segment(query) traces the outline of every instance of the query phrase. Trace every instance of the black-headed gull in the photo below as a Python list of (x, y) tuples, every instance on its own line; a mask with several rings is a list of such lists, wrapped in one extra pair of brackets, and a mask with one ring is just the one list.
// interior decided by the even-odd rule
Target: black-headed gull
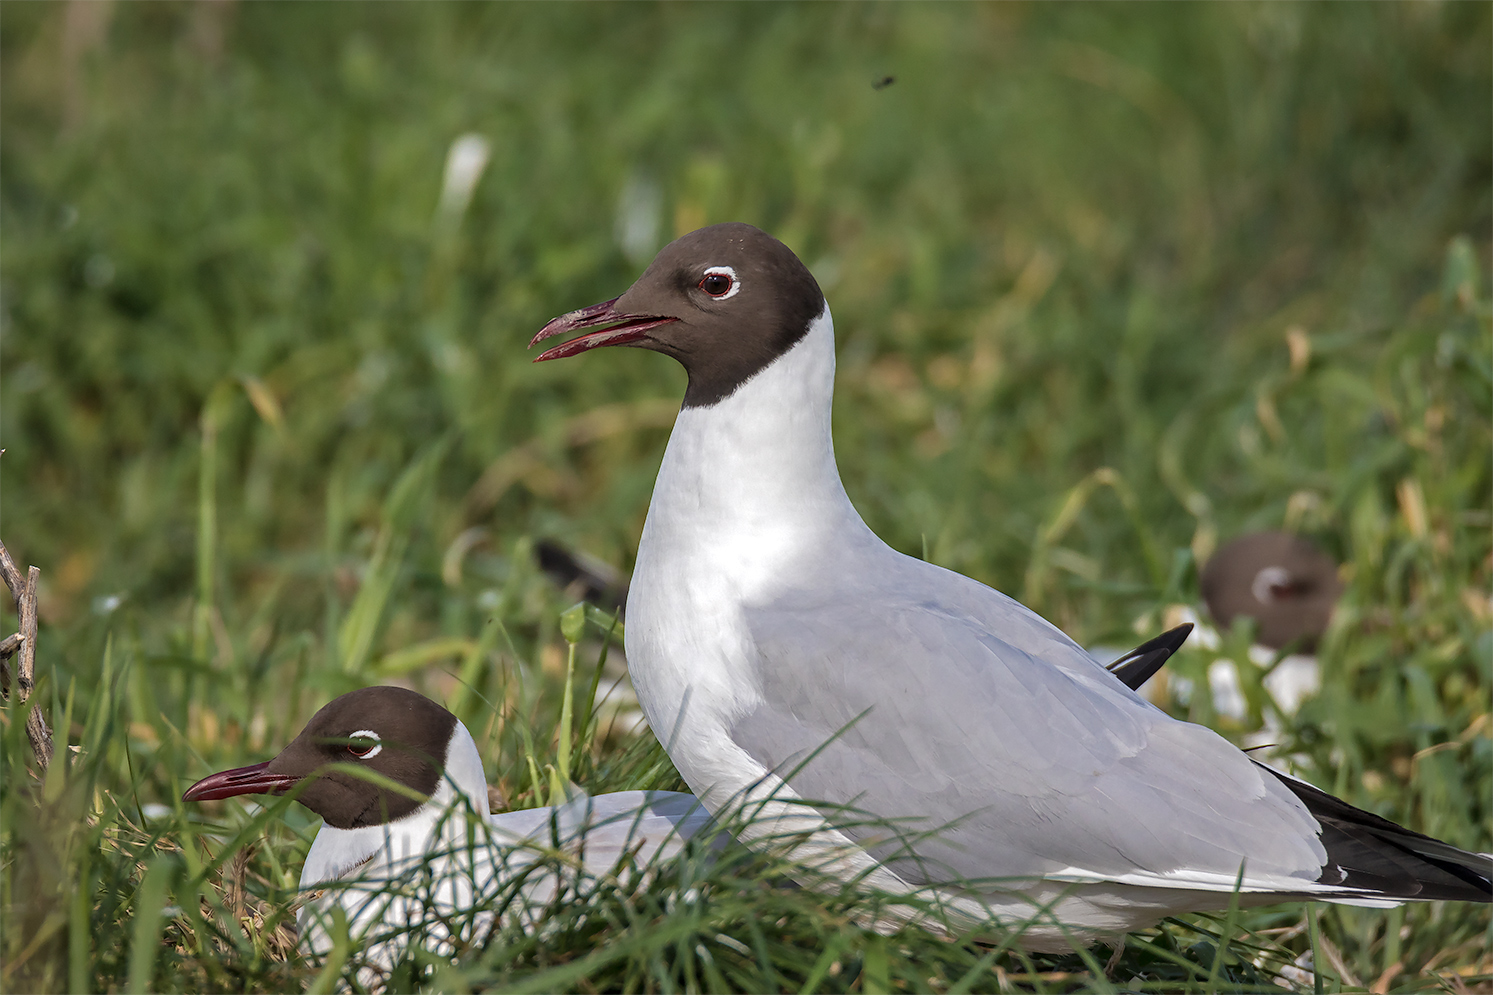
[[(1071, 935), (1089, 940), (1146, 926), (1171, 913), (1225, 907), (1236, 887), (1246, 905), (1311, 898), (1377, 907), (1430, 898), (1489, 902), (1493, 857), (1469, 853), (1364, 812), (1252, 760), (1208, 728), (1173, 719), (1141, 698), (1046, 620), (991, 587), (889, 548), (861, 520), (842, 487), (833, 452), (830, 422), (835, 360), (832, 316), (814, 277), (786, 246), (748, 224), (721, 224), (695, 231), (668, 245), (622, 297), (556, 317), (534, 339), (582, 333), (538, 356), (543, 361), (619, 344), (666, 353), (683, 364), (689, 381), (653, 492), (628, 597), (625, 642), (630, 673), (646, 717), (688, 784), (712, 811), (745, 805), (756, 815), (747, 833), (766, 841), (798, 830), (808, 841), (798, 852), (843, 876), (859, 875), (882, 891), (932, 892), (969, 921), (1032, 919), (1021, 940), (1032, 949), (1069, 949)], [(847, 807), (882, 820), (843, 819)]]
[(1258, 642), (1276, 650), (1294, 646), (1309, 653), (1327, 628), (1336, 602), (1344, 590), (1336, 563), (1309, 539), (1288, 533), (1267, 531), (1245, 534), (1225, 544), (1209, 558), (1200, 575), (1201, 589), (1212, 617), (1221, 629), (1227, 630), (1235, 618), (1244, 616), (1256, 619)]
[(341, 695), (317, 712), (302, 732), (272, 760), (207, 776), (184, 794), (187, 801), (298, 791), (297, 800), (324, 820), (307, 855), (299, 885), (310, 894), (298, 917), (305, 952), (326, 955), (345, 926), (350, 940), (367, 942), (359, 978), (365, 986), (378, 985), (406, 949), (407, 932), (418, 931), (428, 943), (449, 949), (482, 936), (497, 909), (527, 924), (560, 889), (584, 889), (606, 875), (648, 868), (674, 855), (711, 820), (709, 815), (689, 793), (628, 791), (592, 796), (577, 794), (561, 806), (489, 814), (487, 785), (477, 747), (466, 727), (449, 711), (419, 693), (396, 687), (372, 687)]

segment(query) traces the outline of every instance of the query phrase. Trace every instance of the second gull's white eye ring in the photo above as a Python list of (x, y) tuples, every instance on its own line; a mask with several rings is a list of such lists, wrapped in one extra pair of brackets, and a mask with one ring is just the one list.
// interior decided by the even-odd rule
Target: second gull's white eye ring
[(382, 749), (380, 736), (372, 730), (360, 730), (352, 733), (348, 739), (364, 739), (374, 741), (373, 745), (367, 749), (367, 752), (360, 752), (357, 746), (351, 743), (347, 744), (347, 750), (360, 760), (367, 760), (379, 754)]

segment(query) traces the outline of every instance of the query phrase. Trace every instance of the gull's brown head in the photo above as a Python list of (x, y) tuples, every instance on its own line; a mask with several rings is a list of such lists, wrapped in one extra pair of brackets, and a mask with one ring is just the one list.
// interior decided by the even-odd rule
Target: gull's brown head
[(422, 798), (430, 797), (438, 787), (457, 720), (452, 713), (419, 693), (396, 687), (372, 687), (344, 694), (320, 709), (297, 737), (270, 761), (215, 774), (191, 786), (182, 796), (188, 801), (220, 799), (247, 794), (281, 794), (307, 781), (296, 799), (337, 829), (349, 829), (392, 822), (411, 814), (424, 802), (377, 785), (338, 765), (360, 766), (396, 782)]
[(683, 236), (666, 246), (639, 278), (621, 297), (573, 311), (550, 321), (529, 344), (576, 332), (583, 333), (543, 352), (535, 362), (563, 358), (604, 346), (631, 346), (666, 353), (682, 363), (689, 377), (684, 407), (710, 406), (726, 397), (802, 339), (812, 322), (824, 312), (826, 302), (814, 277), (789, 248), (757, 228), (743, 223), (726, 223), (703, 228)]

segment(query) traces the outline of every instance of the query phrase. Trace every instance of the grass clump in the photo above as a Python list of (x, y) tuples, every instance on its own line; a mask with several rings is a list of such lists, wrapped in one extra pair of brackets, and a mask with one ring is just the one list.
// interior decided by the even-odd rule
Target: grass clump
[[(2, 712), (0, 985), (12, 990), (294, 990), (343, 978), (294, 957), (288, 927), (301, 855), (316, 827), (296, 805), (185, 811), (180, 791), (206, 772), (270, 756), (333, 694), (397, 679), (451, 704), (485, 750), (490, 780), (517, 806), (546, 798), (568, 668), (560, 613), (574, 601), (535, 566), (534, 544), (550, 537), (627, 570), (682, 377), (658, 357), (632, 353), (532, 368), (521, 346), (551, 315), (618, 294), (671, 236), (714, 221), (749, 220), (787, 240), (822, 280), (840, 332), (836, 441), (847, 489), (870, 525), (890, 542), (1019, 595), (1084, 642), (1136, 642), (1197, 596), (1196, 565), (1229, 536), (1265, 526), (1309, 533), (1342, 561), (1349, 589), (1321, 649), (1324, 690), (1284, 723), (1296, 772), (1359, 805), (1470, 849), (1489, 850), (1493, 376), (1488, 288), (1493, 22), (1485, 5), (914, 6), (7, 5), (0, 7), (1, 532), (18, 559), (44, 568), (37, 702), (57, 733), (59, 760), (44, 782), (28, 773), (22, 715)], [(1312, 951), (1322, 985), (1403, 991), (1489, 984), (1487, 913), (1455, 904), (1379, 911), (1291, 906), (1176, 922), (1131, 938), (1109, 977), (1083, 958), (1024, 958), (908, 929), (884, 936), (854, 923), (848, 898), (762, 886), (781, 871), (751, 854), (718, 862), (690, 901), (682, 879), (553, 909), (554, 928), (402, 975), (408, 987), (894, 990), (1257, 989)], [(574, 672), (570, 777), (591, 791), (679, 785), (658, 744), (585, 696), (604, 635), (593, 623)], [(1201, 690), (1180, 710), (1242, 738), (1272, 709), (1240, 632), (1227, 641), (1251, 701), (1249, 720), (1219, 723), (1206, 692), (1210, 655), (1187, 651), (1171, 665)], [(465, 133), (484, 138), (487, 164), (467, 197), (442, 184), (447, 150)]]

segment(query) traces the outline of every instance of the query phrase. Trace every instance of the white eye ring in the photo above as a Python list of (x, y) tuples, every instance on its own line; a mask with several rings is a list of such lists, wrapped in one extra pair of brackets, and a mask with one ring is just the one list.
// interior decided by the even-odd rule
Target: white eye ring
[(366, 753), (356, 753), (352, 744), (348, 744), (348, 751), (361, 760), (366, 760), (378, 755), (382, 749), (380, 736), (374, 731), (365, 729), (356, 731), (350, 734), (349, 739), (364, 739), (374, 741), (375, 745)]
[(1292, 580), (1290, 573), (1284, 568), (1279, 566), (1269, 566), (1260, 570), (1251, 584), (1251, 592), (1257, 601), (1265, 606), (1283, 600), (1282, 596), (1275, 589), (1284, 589), (1289, 591)]
[(704, 270), (701, 281), (702, 285), (705, 278), (714, 275), (725, 275), (731, 280), (731, 287), (726, 293), (719, 295), (706, 294), (716, 300), (726, 300), (735, 296), (741, 288), (741, 282), (733, 268), (729, 266), (713, 266)]

